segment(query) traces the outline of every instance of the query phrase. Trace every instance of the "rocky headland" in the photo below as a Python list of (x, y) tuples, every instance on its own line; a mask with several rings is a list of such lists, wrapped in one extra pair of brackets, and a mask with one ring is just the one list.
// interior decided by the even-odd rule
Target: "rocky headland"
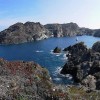
[(79, 27), (76, 23), (70, 22), (72, 23), (60, 24), (49, 24), (45, 25), (45, 28), (49, 30), (50, 32), (54, 34), (54, 37), (62, 37), (69, 36), (73, 36), (80, 35), (78, 36), (85, 35), (94, 35), (95, 34), (95, 30), (94, 30), (87, 28), (83, 28)]
[(49, 37), (50, 37), (50, 32), (42, 25), (38, 22), (37, 23), (31, 22), (26, 22), (25, 24), (21, 23), (17, 23), (11, 26), (7, 29), (5, 29), (5, 30), (0, 32), (0, 43), (3, 44), (13, 44), (14, 43), (15, 44), (27, 42), (37, 40), (45, 39)]
[(27, 22), (25, 23), (17, 23), (11, 26), (7, 29), (4, 30), (0, 32), (0, 44), (16, 44), (21, 43), (28, 42), (32, 41), (45, 39), (51, 37), (62, 37), (69, 36), (84, 35), (92, 35), (96, 37), (100, 37), (100, 29), (96, 30), (94, 30), (87, 28), (83, 28), (79, 27), (76, 23), (72, 23), (71, 21), (71, 23), (61, 24), (49, 24), (43, 25), (38, 22), (37, 23), (33, 22)]
[(71, 74), (73, 76), (74, 82), (79, 83), (86, 87), (86, 88), (90, 90), (94, 90), (96, 89), (100, 90), (100, 41), (97, 42), (93, 45), (91, 49), (88, 49), (84, 43), (82, 42), (76, 44), (72, 46), (70, 46), (64, 49), (65, 53), (67, 50), (68, 54), (66, 56), (68, 57), (68, 61), (67, 62), (63, 67), (61, 71), (61, 74)]

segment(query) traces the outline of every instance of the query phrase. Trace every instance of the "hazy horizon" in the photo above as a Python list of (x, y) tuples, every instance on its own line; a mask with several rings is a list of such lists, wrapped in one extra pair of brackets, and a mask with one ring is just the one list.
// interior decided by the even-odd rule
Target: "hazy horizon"
[(71, 22), (76, 23), (80, 26), (78, 27), (84, 27), (94, 29), (99, 29), (100, 27), (100, 19), (99, 21), (100, 13), (100, 8), (99, 3), (100, 5), (100, 0), (83, 0), (85, 1), (79, 0), (48, 0), (50, 1), (44, 0), (29, 0), (31, 1), (25, 0), (17, 0), (15, 1), (11, 0), (3, 1), (5, 0), (0, 0), (0, 31), (9, 27), (9, 26), (14, 24), (18, 22), (22, 22), (24, 23), (28, 21), (33, 22), (39, 22), (44, 25), (45, 24), (54, 23), (58, 23), (60, 24), (65, 23), (69, 23)]

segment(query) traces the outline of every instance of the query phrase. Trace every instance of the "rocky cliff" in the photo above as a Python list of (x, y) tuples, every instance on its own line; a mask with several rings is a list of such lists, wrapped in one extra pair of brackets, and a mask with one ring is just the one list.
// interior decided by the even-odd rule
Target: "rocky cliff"
[(26, 24), (21, 23), (17, 23), (9, 27), (10, 28), (3, 30), (5, 31), (0, 32), (0, 43), (10, 44), (15, 43), (15, 44), (19, 43), (28, 42), (34, 40), (39, 40), (47, 38), (50, 36), (50, 32), (42, 25), (38, 22), (39, 23), (29, 22), (24, 23)]
[(49, 31), (53, 33), (55, 37), (68, 36), (74, 36), (78, 34), (79, 32), (79, 26), (75, 23), (68, 23), (66, 24), (48, 24), (44, 26), (49, 30)]
[(60, 24), (49, 24), (45, 25), (45, 29), (46, 28), (51, 32), (53, 33), (55, 37), (67, 36), (71, 36), (82, 35), (93, 35), (95, 31), (91, 29), (87, 28), (83, 28), (79, 27), (76, 23), (74, 23), (70, 22), (72, 23)]
[(99, 84), (100, 86), (100, 41), (96, 42), (93, 46), (92, 49), (88, 49), (84, 44), (83, 42), (75, 44), (76, 45), (70, 46), (68, 47), (63, 50), (69, 52), (68, 55), (65, 55), (68, 57), (68, 61), (67, 62), (63, 67), (61, 71), (62, 74), (70, 74), (72, 75), (75, 82), (78, 82), (82, 84), (86, 84), (84, 85), (90, 89), (100, 89)]

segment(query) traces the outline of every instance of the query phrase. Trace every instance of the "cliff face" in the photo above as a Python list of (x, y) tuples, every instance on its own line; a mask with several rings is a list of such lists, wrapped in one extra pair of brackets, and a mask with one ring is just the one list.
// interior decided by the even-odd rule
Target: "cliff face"
[(55, 36), (53, 37), (59, 37), (63, 35), (62, 25), (58, 24), (49, 24), (45, 25), (45, 28), (49, 30), (52, 34), (53, 35)]
[(70, 36), (83, 35), (93, 35), (95, 31), (91, 29), (87, 28), (81, 28), (75, 23), (74, 23), (70, 22), (72, 23), (62, 24), (49, 24), (45, 25), (45, 29), (46, 28), (53, 33), (55, 37), (66, 36)]
[(66, 36), (74, 36), (78, 34), (79, 32), (79, 26), (75, 23), (69, 23), (65, 24), (49, 24), (45, 25), (46, 28), (53, 33), (55, 37)]
[(65, 36), (76, 36), (79, 32), (79, 26), (75, 23), (70, 23), (66, 24), (62, 24), (63, 34)]
[(9, 44), (16, 43), (14, 44), (18, 43), (21, 43), (30, 41), (35, 40), (40, 40), (46, 38), (48, 38), (50, 34), (50, 33), (44, 26), (39, 23), (29, 22), (24, 23), (26, 24), (21, 23), (17, 23), (11, 26), (7, 29), (1, 32), (0, 33), (0, 43), (4, 43)]
[(93, 49), (88, 49), (84, 43), (82, 42), (76, 44), (72, 46), (70, 46), (64, 49), (64, 51), (66, 51), (69, 53), (66, 56), (68, 57), (68, 61), (66, 63), (63, 67), (61, 71), (62, 74), (71, 74), (73, 77), (74, 81), (82, 84), (87, 87), (91, 90), (92, 88), (92, 90), (96, 89), (100, 90), (100, 41), (99, 41), (95, 43), (94, 44), (92, 48)]

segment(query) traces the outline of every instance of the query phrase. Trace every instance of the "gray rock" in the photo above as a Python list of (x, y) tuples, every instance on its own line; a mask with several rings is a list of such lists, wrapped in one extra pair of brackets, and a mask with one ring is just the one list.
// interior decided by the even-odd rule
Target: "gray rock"
[(45, 27), (38, 22), (39, 23), (29, 22), (24, 23), (26, 24), (21, 23), (17, 23), (11, 26), (7, 29), (3, 30), (5, 31), (0, 32), (0, 43), (9, 44), (15, 43), (14, 44), (20, 43), (27, 42), (35, 40), (39, 40), (43, 39), (48, 38), (51, 34)]

